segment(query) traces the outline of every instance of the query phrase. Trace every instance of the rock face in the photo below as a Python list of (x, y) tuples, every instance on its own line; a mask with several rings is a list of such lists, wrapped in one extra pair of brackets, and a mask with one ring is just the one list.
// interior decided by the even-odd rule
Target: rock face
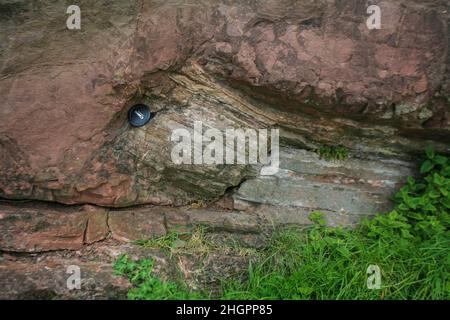
[[(151, 258), (155, 263), (155, 272), (163, 278), (179, 273), (192, 289), (217, 282), (223, 277), (236, 277), (249, 263), (245, 251), (263, 248), (272, 229), (277, 226), (310, 224), (309, 213), (321, 210), (330, 225), (352, 225), (362, 217), (391, 209), (389, 198), (417, 169), (417, 156), (427, 145), (450, 154), (450, 6), (448, 0), (314, 0), (200, 0), (76, 1), (81, 10), (81, 30), (66, 29), (67, 1), (1, 0), (0, 5), (0, 237), (0, 299), (26, 298), (99, 299), (125, 298), (131, 283), (113, 275), (112, 264), (122, 252), (134, 258)], [(210, 130), (280, 128), (280, 170), (272, 176), (261, 175), (261, 165), (237, 164), (178, 164), (172, 160), (174, 129), (185, 129), (192, 135)], [(183, 252), (185, 241), (180, 239), (169, 256), (164, 251), (134, 246), (133, 241), (164, 236), (174, 231), (188, 232), (205, 225), (211, 242), (226, 250), (205, 253), (194, 230), (194, 252)], [(147, 125), (137, 128), (127, 124), (128, 108), (138, 103), (148, 104), (156, 115)], [(324, 145), (346, 147), (351, 157), (344, 161), (323, 161), (314, 151)], [(81, 267), (83, 290), (68, 290), (66, 283), (69, 265)], [(373, 3), (381, 8), (381, 30), (369, 30), (367, 7)], [(195, 121), (203, 124), (202, 130), (194, 126)]]
[(67, 249), (75, 250), (80, 249), (83, 245), (93, 243), (105, 239), (109, 232), (107, 221), (107, 210), (100, 208), (96, 208), (88, 205), (76, 208), (70, 208), (40, 204), (35, 204), (32, 206), (24, 206), (18, 207), (4, 206), (0, 207), (0, 248), (2, 251), (23, 252), (38, 252)]
[[(64, 258), (57, 255), (52, 255), (41, 258), (32, 257), (25, 259), (17, 259), (14, 257), (8, 257), (0, 262), (0, 282), (3, 286), (0, 290), (0, 298), (4, 300), (7, 299), (48, 300), (53, 299), (125, 299), (127, 292), (131, 287), (130, 283), (124, 279), (113, 276), (113, 271), (110, 263), (90, 261), (83, 261), (78, 258)], [(67, 288), (67, 280), (70, 275), (67, 272), (69, 266), (78, 266), (82, 271), (81, 290)]]
[[(450, 151), (449, 64), (449, 9), (447, 0), (410, 1), (395, 0), (377, 2), (381, 9), (381, 30), (369, 30), (366, 25), (368, 2), (359, 0), (281, 1), (262, 0), (245, 3), (238, 1), (79, 1), (82, 15), (81, 30), (68, 30), (65, 26), (67, 4), (64, 0), (47, 3), (10, 0), (0, 3), (0, 174), (0, 196), (5, 198), (49, 200), (69, 204), (87, 203), (120, 207), (135, 204), (184, 205), (197, 201), (215, 201), (230, 189), (256, 173), (248, 166), (213, 166), (175, 165), (170, 158), (172, 129), (183, 127), (192, 130), (194, 121), (201, 121), (209, 128), (280, 128), (282, 144), (310, 149), (320, 144), (342, 144), (356, 154), (377, 154), (407, 158), (430, 144), (442, 151)], [(148, 103), (158, 115), (145, 127), (131, 128), (126, 121), (127, 108), (138, 102)], [(76, 224), (74, 235), (79, 243), (84, 216)], [(302, 187), (306, 193), (311, 184)]]
[(89, 205), (66, 206), (57, 204), (33, 202), (26, 203), (0, 204), (0, 251), (14, 253), (37, 253), (66, 250), (79, 250), (85, 246), (111, 238), (121, 242), (129, 242), (160, 237), (174, 231), (190, 231), (200, 225), (207, 227), (211, 232), (227, 233), (253, 237), (260, 235), (267, 235), (275, 227), (285, 225), (306, 225), (312, 222), (307, 218), (313, 210), (323, 212), (330, 225), (350, 225), (358, 221), (361, 217), (387, 211), (391, 208), (390, 197), (404, 181), (405, 177), (414, 174), (415, 170), (408, 162), (398, 160), (374, 159), (350, 159), (346, 161), (329, 162), (322, 160), (313, 152), (282, 148), (280, 154), (280, 171), (274, 176), (257, 176), (244, 182), (225, 198), (211, 205), (195, 205), (178, 207), (149, 205), (127, 208), (105, 208)]
[(330, 225), (350, 225), (359, 221), (361, 217), (389, 211), (393, 207), (389, 200), (394, 193), (405, 181), (405, 177), (414, 175), (415, 169), (411, 164), (405, 161), (379, 158), (365, 159), (351, 159), (344, 161), (327, 161), (320, 159), (317, 154), (303, 150), (290, 149), (282, 148), (280, 154), (280, 171), (274, 176), (259, 176), (245, 181), (233, 195), (235, 209), (253, 213), (275, 225), (301, 225), (310, 223), (308, 216), (313, 211), (319, 211), (325, 214)]

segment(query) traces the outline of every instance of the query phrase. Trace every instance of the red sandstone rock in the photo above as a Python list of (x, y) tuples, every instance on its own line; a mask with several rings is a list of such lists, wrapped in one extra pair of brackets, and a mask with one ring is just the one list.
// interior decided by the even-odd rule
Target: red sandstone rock
[(109, 214), (108, 224), (112, 233), (112, 237), (117, 240), (127, 242), (138, 240), (149, 239), (162, 236), (166, 234), (166, 231), (164, 223), (164, 215), (158, 213), (153, 210), (130, 210), (124, 211), (111, 211)]
[(44, 204), (33, 204), (31, 207), (23, 206), (17, 207), (4, 205), (0, 206), (0, 250), (4, 251), (19, 252), (37, 252), (66, 249), (75, 250), (80, 249), (84, 244), (88, 244), (105, 239), (109, 231), (106, 223), (107, 213), (106, 209), (90, 206), (66, 208), (50, 207)]
[[(310, 146), (317, 142), (341, 143), (354, 150), (397, 155), (416, 152), (430, 143), (442, 151), (449, 151), (450, 122), (449, 103), (449, 9), (447, 0), (412, 1), (408, 0), (378, 1), (382, 11), (382, 30), (367, 30), (366, 2), (357, 0), (333, 1), (261, 1), (247, 3), (236, 1), (174, 2), (158, 1), (102, 1), (82, 5), (82, 30), (66, 30), (64, 24), (66, 7), (59, 3), (37, 5), (21, 1), (0, 5), (0, 97), (0, 197), (48, 200), (70, 204), (89, 203), (107, 206), (125, 206), (141, 203), (184, 205), (198, 199), (209, 201), (218, 199), (229, 187), (238, 185), (247, 174), (244, 168), (180, 168), (170, 163), (170, 130), (175, 122), (191, 127), (194, 120), (211, 121), (214, 126), (266, 127), (276, 124), (283, 128), (282, 137), (297, 144)], [(143, 101), (162, 111), (147, 127), (133, 130), (126, 124), (125, 115), (132, 103)], [(75, 226), (74, 236), (78, 244), (80, 226)], [(229, 122), (216, 120), (221, 116)]]

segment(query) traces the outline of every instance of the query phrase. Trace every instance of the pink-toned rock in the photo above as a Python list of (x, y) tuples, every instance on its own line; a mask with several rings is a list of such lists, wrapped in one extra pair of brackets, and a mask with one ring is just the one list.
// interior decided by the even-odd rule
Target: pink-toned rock
[(121, 210), (119, 211), (111, 211), (109, 214), (108, 224), (113, 238), (120, 241), (129, 242), (137, 240), (142, 240), (160, 237), (166, 234), (166, 230), (164, 222), (164, 215), (152, 210)]
[[(87, 203), (118, 207), (146, 203), (162, 205), (185, 205), (197, 200), (215, 201), (229, 188), (238, 185), (248, 174), (245, 167), (222, 167), (176, 166), (170, 160), (170, 135), (176, 124), (192, 128), (194, 120), (206, 122), (215, 127), (282, 127), (281, 137), (288, 143), (313, 148), (319, 143), (342, 144), (355, 151), (401, 156), (415, 154), (430, 144), (440, 151), (449, 151), (450, 121), (449, 40), (449, 5), (447, 0), (382, 0), (377, 2), (382, 13), (380, 30), (369, 30), (366, 25), (366, 2), (357, 0), (333, 1), (211, 1), (101, 1), (81, 4), (82, 30), (65, 29), (66, 6), (59, 2), (36, 5), (21, 1), (0, 4), (0, 127), (0, 197), (15, 199), (37, 199), (72, 204)], [(127, 109), (136, 102), (146, 102), (159, 114), (147, 126), (137, 129), (126, 124)]]
[(0, 205), (0, 250), (4, 251), (19, 252), (38, 252), (67, 249), (74, 250), (80, 249), (84, 245), (105, 239), (109, 231), (107, 225), (107, 210), (102, 208), (97, 208), (90, 206), (74, 207), (51, 206), (44, 204), (39, 204), (35, 203), (31, 205), (12, 206)]
[[(124, 277), (119, 277), (114, 275), (112, 264), (101, 261), (85, 261), (79, 258), (65, 258), (55, 254), (42, 258), (33, 258), (21, 259), (17, 261), (0, 261), (0, 299), (7, 300), (41, 300), (64, 299), (126, 299), (128, 290), (131, 290), (131, 283)], [(69, 266), (75, 266), (80, 268), (81, 289), (71, 289), (67, 287), (67, 281), (71, 274), (67, 272)]]
[(88, 205), (83, 206), (83, 211), (86, 212), (88, 218), (85, 233), (84, 244), (91, 244), (95, 242), (100, 241), (106, 238), (110, 231), (108, 225), (108, 210), (99, 207)]

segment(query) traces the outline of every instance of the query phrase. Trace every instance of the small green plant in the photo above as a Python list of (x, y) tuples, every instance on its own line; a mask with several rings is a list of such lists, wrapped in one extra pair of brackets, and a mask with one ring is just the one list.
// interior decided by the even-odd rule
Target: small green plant
[[(436, 155), (432, 149), (426, 149), (426, 160), (421, 164), (420, 172), (424, 175), (422, 180), (418, 181), (409, 176), (407, 184), (393, 197), (396, 205), (394, 210), (387, 215), (380, 215), (368, 223), (366, 220), (363, 225), (370, 225), (369, 230), (370, 234), (377, 234), (381, 235), (380, 230), (387, 233), (387, 230), (393, 231), (392, 228), (395, 224), (395, 230), (407, 238), (417, 238), (421, 241), (425, 241), (439, 235), (448, 233), (450, 222), (450, 162), (447, 157), (440, 155)], [(391, 228), (387, 228), (388, 224)]]
[[(432, 149), (426, 149), (426, 158), (421, 167), (422, 178), (418, 179), (410, 178), (394, 197), (395, 207), (390, 213), (377, 215), (372, 219), (365, 219), (354, 229), (328, 227), (322, 214), (317, 211), (309, 216), (313, 224), (305, 230), (291, 229), (278, 230), (274, 233), (269, 244), (258, 256), (256, 263), (251, 259), (245, 281), (228, 279), (222, 283), (222, 299), (450, 299), (450, 257), (449, 253), (450, 241), (450, 161), (448, 157), (436, 154)], [(157, 279), (151, 273), (152, 264), (148, 261), (133, 262), (126, 258), (121, 257), (116, 264), (117, 274), (125, 274), (136, 287), (130, 291), (129, 297), (133, 299), (201, 299), (209, 296), (189, 291), (185, 285), (165, 282)], [(380, 289), (372, 290), (368, 289), (366, 272), (369, 265), (376, 265), (380, 268), (382, 281)]]
[(348, 151), (345, 147), (341, 146), (330, 146), (322, 145), (317, 151), (321, 159), (324, 159), (328, 161), (335, 160), (346, 160), (348, 157)]
[(128, 298), (131, 300), (162, 300), (200, 299), (207, 298), (199, 293), (190, 291), (185, 284), (167, 281), (163, 281), (153, 274), (153, 261), (150, 259), (142, 259), (134, 261), (126, 255), (121, 255), (116, 262), (114, 266), (115, 275), (127, 277), (134, 287), (128, 292)]

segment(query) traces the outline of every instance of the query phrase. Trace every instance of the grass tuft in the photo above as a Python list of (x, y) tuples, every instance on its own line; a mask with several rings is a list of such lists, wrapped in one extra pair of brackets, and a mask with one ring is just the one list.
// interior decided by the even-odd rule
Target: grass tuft
[(321, 159), (323, 159), (329, 161), (335, 160), (342, 161), (348, 159), (349, 156), (347, 148), (346, 148), (342, 146), (329, 146), (323, 145), (316, 151)]

